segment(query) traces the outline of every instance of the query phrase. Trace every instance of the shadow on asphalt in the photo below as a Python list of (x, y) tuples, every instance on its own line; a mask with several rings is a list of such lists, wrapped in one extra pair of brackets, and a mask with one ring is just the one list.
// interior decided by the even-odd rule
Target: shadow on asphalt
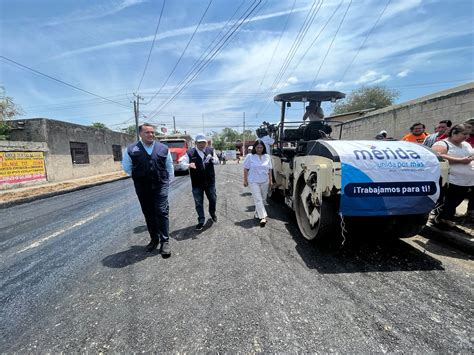
[(139, 234), (145, 232), (147, 232), (147, 226), (145, 225), (141, 225), (143, 226), (138, 226), (133, 229), (133, 233), (135, 234)]
[(440, 255), (466, 260), (473, 260), (473, 258), (468, 255), (461, 253), (455, 249), (449, 249), (443, 246), (444, 243), (434, 240), (427, 239), (426, 243), (420, 240), (414, 240), (414, 242), (429, 252), (433, 254)]
[(113, 254), (106, 257), (102, 260), (102, 264), (107, 267), (112, 268), (123, 268), (132, 265), (145, 259), (160, 254), (158, 249), (153, 252), (147, 252), (144, 246), (131, 246), (129, 250), (124, 251)]
[(270, 217), (284, 222), (289, 235), (296, 243), (296, 250), (308, 268), (315, 269), (319, 272), (331, 274), (338, 273), (356, 273), (406, 271), (419, 271), (444, 270), (441, 262), (412, 246), (400, 239), (383, 239), (383, 236), (363, 236), (359, 235), (348, 237), (342, 246), (342, 238), (339, 234), (335, 235), (333, 240), (322, 242), (309, 241), (303, 237), (299, 231), (294, 213), (289, 213), (287, 208), (272, 202), (268, 209)]
[(246, 208), (246, 212), (255, 212), (255, 205), (250, 205), (252, 206), (247, 206)]
[(251, 196), (252, 195), (251, 192), (246, 192), (239, 195), (243, 197), (246, 196)]
[(242, 220), (234, 223), (236, 226), (241, 227), (246, 229), (250, 229), (254, 228), (259, 227), (259, 220), (255, 218), (251, 218), (251, 219)]
[(191, 226), (177, 230), (172, 231), (170, 234), (170, 238), (174, 239), (178, 241), (182, 241), (196, 238), (204, 229), (201, 231), (197, 231), (195, 230), (195, 226)]
[(379, 272), (444, 270), (441, 262), (399, 239), (387, 239), (383, 240), (376, 237), (355, 236), (347, 239), (343, 246), (338, 237), (336, 242), (320, 242), (308, 241), (300, 234), (299, 230), (294, 231), (294, 226), (287, 224), (287, 228), (292, 237), (297, 243), (296, 250), (300, 255), (308, 268), (315, 269), (322, 273), (356, 273)]
[(209, 219), (204, 225), (202, 230), (201, 231), (197, 231), (195, 225), (172, 231), (170, 234), (170, 238), (171, 238), (177, 241), (182, 241), (190, 239), (195, 239), (202, 233), (213, 225), (213, 221)]

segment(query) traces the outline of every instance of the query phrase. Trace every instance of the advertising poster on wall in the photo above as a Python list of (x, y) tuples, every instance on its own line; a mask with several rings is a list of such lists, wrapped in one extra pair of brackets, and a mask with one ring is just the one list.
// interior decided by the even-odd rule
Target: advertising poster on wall
[(44, 160), (44, 152), (0, 152), (0, 185), (14, 184), (31, 181), (46, 181), (46, 174)]
[(437, 156), (426, 147), (413, 143), (401, 141), (332, 141), (328, 142), (336, 151), (340, 158), (342, 171), (341, 182), (341, 197), (340, 214), (351, 216), (375, 216), (429, 213), (434, 207), (439, 195), (440, 166)]

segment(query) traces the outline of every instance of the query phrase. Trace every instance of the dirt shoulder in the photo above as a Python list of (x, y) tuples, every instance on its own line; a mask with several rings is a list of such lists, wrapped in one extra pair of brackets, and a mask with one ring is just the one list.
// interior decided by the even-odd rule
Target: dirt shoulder
[(34, 198), (43, 195), (50, 195), (58, 192), (62, 192), (107, 182), (113, 181), (127, 177), (127, 174), (123, 172), (114, 172), (110, 173), (64, 181), (55, 183), (47, 183), (45, 184), (0, 191), (0, 204), (9, 204), (21, 200)]

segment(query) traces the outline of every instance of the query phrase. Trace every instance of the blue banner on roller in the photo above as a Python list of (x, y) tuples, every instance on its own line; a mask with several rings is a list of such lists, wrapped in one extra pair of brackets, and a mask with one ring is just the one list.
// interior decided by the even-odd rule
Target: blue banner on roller
[(436, 194), (437, 190), (436, 184), (433, 182), (423, 182), (390, 182), (386, 183), (382, 182), (378, 183), (349, 183), (344, 188), (344, 194), (350, 197), (364, 197), (393, 196), (391, 197), (400, 196), (427, 196)]
[(341, 193), (340, 214), (350, 216), (373, 216), (419, 214), (426, 213), (433, 209), (439, 195), (439, 187), (440, 169), (437, 157), (432, 151), (413, 143), (398, 141), (331, 141), (327, 143), (333, 147), (338, 154), (341, 162)]

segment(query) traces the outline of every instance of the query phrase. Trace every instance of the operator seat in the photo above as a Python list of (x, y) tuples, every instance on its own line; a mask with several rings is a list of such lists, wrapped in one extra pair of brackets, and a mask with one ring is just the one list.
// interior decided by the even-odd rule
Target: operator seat
[(303, 140), (307, 141), (311, 140), (315, 140), (323, 138), (326, 138), (332, 132), (332, 128), (327, 124), (323, 121), (311, 121), (304, 127)]

